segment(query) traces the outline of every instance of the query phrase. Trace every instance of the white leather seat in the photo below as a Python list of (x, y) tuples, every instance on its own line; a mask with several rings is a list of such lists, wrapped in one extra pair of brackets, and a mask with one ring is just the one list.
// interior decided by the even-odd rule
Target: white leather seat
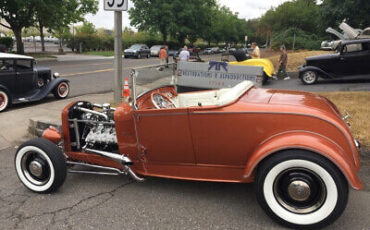
[(228, 104), (236, 100), (255, 84), (250, 81), (244, 81), (231, 88), (225, 88), (217, 90), (208, 91), (202, 92), (186, 93), (180, 94), (175, 98), (172, 99), (177, 107), (185, 107), (200, 106), (198, 105), (205, 106), (213, 106), (211, 105), (222, 106)]
[(253, 82), (249, 81), (244, 81), (236, 85), (232, 88), (225, 92), (221, 93), (223, 89), (220, 90), (220, 94), (222, 95), (218, 95), (218, 101), (217, 105), (220, 106), (222, 106), (230, 103), (234, 101), (244, 94), (244, 93), (254, 85)]

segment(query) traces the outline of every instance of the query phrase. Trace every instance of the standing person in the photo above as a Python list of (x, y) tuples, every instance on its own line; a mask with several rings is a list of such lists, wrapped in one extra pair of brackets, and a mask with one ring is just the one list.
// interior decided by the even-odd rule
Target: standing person
[(188, 61), (190, 56), (190, 52), (188, 50), (187, 46), (185, 45), (183, 49), (180, 53), (179, 56), (179, 60), (182, 61)]
[(166, 63), (167, 56), (167, 52), (164, 46), (162, 46), (159, 53), (160, 65), (161, 66), (157, 69), (161, 71)]
[(286, 69), (288, 58), (286, 50), (285, 45), (281, 45), (280, 48), (280, 52), (281, 52), (278, 63), (278, 71), (277, 76), (279, 77), (281, 74), (284, 78), (282, 79), (286, 80), (288, 80), (291, 78), (287, 75), (286, 70)]
[(249, 54), (253, 57), (251, 58), (261, 58), (260, 51), (260, 50), (256, 42), (252, 42), (252, 44), (253, 52)]

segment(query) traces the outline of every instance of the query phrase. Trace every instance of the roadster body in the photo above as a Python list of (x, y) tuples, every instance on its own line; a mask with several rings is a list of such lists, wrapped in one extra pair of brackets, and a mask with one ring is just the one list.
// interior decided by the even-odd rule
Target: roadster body
[[(45, 130), (43, 138), (31, 140), (21, 145), (17, 151), (15, 158), (15, 164), (18, 177), (27, 188), (36, 192), (52, 192), (62, 185), (66, 176), (66, 164), (73, 166), (79, 165), (109, 170), (119, 174), (127, 174), (139, 181), (143, 181), (145, 177), (159, 177), (189, 180), (244, 183), (255, 182), (257, 199), (267, 214), (280, 223), (292, 227), (301, 227), (314, 228), (328, 225), (340, 216), (346, 205), (348, 194), (348, 185), (356, 189), (362, 189), (362, 184), (357, 174), (359, 168), (358, 143), (352, 136), (349, 128), (337, 109), (329, 100), (314, 94), (292, 91), (273, 90), (256, 88), (251, 81), (245, 81), (231, 88), (185, 93), (178, 93), (173, 86), (164, 86), (148, 91), (137, 97), (134, 92), (132, 104), (124, 102), (114, 109), (107, 104), (99, 105), (84, 101), (72, 102), (62, 112), (62, 134), (52, 128)], [(73, 167), (68, 171), (77, 172)]]
[(0, 112), (13, 104), (37, 101), (41, 100), (51, 93), (58, 99), (63, 99), (67, 97), (70, 91), (69, 82), (67, 79), (60, 78), (58, 73), (51, 74), (51, 69), (44, 67), (36, 67), (36, 62), (32, 57), (28, 56), (4, 53), (4, 54), (0, 53)]

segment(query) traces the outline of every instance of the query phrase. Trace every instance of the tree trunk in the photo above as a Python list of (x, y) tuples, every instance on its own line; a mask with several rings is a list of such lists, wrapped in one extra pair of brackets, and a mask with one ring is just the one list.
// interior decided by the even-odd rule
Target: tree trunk
[(41, 43), (42, 52), (45, 52), (45, 45), (44, 40), (43, 25), (42, 23), (39, 19), (39, 29), (40, 33)]
[(14, 34), (16, 38), (17, 53), (20, 54), (24, 54), (24, 48), (22, 40), (22, 28), (12, 28)]

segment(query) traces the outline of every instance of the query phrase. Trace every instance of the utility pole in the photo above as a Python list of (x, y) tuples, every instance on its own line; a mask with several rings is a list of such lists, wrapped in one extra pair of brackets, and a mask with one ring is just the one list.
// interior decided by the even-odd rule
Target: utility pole
[(109, 11), (114, 11), (114, 68), (114, 83), (113, 87), (114, 93), (114, 103), (118, 104), (121, 102), (122, 86), (122, 79), (123, 75), (122, 66), (122, 11), (127, 11), (128, 7), (128, 0), (104, 0), (104, 10)]
[(114, 103), (118, 104), (119, 103), (121, 102), (122, 86), (122, 73), (123, 75), (122, 66), (122, 11), (115, 11), (114, 14), (114, 52), (115, 56), (114, 61), (114, 83), (113, 87), (114, 91)]

